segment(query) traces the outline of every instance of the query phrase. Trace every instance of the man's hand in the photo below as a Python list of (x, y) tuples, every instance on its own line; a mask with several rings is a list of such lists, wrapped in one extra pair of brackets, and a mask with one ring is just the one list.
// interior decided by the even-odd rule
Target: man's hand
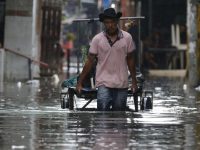
[(129, 70), (131, 75), (132, 81), (131, 89), (133, 93), (137, 92), (138, 88), (137, 85), (136, 74), (135, 59), (134, 61), (135, 55), (134, 57), (134, 52), (130, 52), (132, 53), (128, 53), (127, 58), (127, 62)]
[(136, 82), (132, 82), (132, 84), (131, 89), (133, 93), (136, 93), (138, 89), (137, 84)]
[(82, 89), (83, 89), (83, 87), (81, 83), (78, 83), (76, 86), (76, 90), (78, 93), (79, 94), (80, 94)]
[(94, 54), (89, 53), (87, 60), (83, 68), (83, 70), (80, 75), (79, 78), (79, 80), (76, 87), (76, 91), (80, 94), (81, 94), (81, 90), (83, 89), (83, 85), (82, 84), (84, 81), (86, 77), (90, 72), (92, 68), (92, 66), (96, 57), (96, 55)]

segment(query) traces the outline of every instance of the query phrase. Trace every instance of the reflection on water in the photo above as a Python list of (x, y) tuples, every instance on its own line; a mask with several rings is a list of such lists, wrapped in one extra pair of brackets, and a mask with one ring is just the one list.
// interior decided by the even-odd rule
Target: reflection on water
[[(0, 149), (30, 149), (45, 150), (55, 149), (64, 150), (68, 149), (72, 150), (79, 149), (110, 149), (122, 150), (125, 149), (153, 149), (151, 150), (185, 149), (198, 150), (200, 146), (200, 102), (200, 97), (199, 93), (192, 89), (185, 90), (182, 88), (185, 83), (179, 79), (155, 78), (146, 80), (145, 89), (151, 89), (154, 93), (154, 107), (152, 111), (126, 112), (104, 112), (106, 113), (91, 111), (75, 111), (63, 110), (60, 108), (59, 95), (59, 87), (51, 84), (48, 80), (29, 84), (22, 82), (20, 87), (17, 83), (4, 84), (4, 93), (0, 95)], [(95, 100), (92, 105), (95, 106)]]

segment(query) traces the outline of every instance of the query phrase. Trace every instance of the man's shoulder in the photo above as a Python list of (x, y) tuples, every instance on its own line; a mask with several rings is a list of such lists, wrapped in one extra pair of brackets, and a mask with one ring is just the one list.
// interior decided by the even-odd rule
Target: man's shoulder
[(130, 37), (131, 35), (129, 32), (122, 30), (121, 31), (124, 37)]
[(100, 33), (96, 34), (92, 39), (91, 44), (98, 44), (100, 40), (101, 42), (103, 34), (101, 31)]
[(103, 32), (101, 32), (97, 34), (92, 38), (94, 39), (98, 39), (102, 38), (103, 34)]

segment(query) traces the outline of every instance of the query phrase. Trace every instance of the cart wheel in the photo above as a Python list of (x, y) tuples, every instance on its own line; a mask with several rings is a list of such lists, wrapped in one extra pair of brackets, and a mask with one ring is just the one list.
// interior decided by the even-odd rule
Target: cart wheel
[(75, 92), (73, 88), (69, 88), (68, 93), (69, 94), (68, 105), (69, 110), (74, 110), (74, 98)]
[(69, 108), (69, 104), (68, 99), (66, 95), (64, 95), (63, 97), (62, 95), (61, 103), (61, 107), (62, 109)]
[(147, 97), (146, 105), (146, 109), (152, 109), (152, 101), (151, 97)]
[(60, 97), (61, 107), (63, 109), (69, 108), (69, 95), (68, 88), (63, 88), (61, 91)]
[(140, 105), (140, 109), (143, 110), (148, 109), (152, 109), (153, 107), (152, 102), (152, 98), (150, 97), (145, 97), (141, 99)]

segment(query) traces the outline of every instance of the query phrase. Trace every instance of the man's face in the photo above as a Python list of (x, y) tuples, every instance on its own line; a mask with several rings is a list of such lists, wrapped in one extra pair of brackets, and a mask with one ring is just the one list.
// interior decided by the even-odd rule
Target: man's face
[(105, 27), (106, 32), (110, 35), (113, 35), (117, 33), (117, 29), (118, 29), (117, 23), (118, 23), (116, 19), (105, 18), (103, 22)]

